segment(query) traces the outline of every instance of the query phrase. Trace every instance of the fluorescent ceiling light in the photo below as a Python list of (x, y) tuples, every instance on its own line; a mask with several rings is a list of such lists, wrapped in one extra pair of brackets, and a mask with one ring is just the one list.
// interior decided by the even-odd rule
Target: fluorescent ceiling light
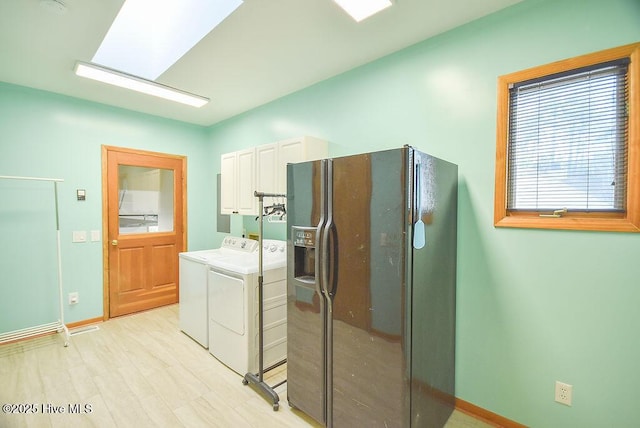
[(94, 64), (82, 62), (77, 62), (75, 69), (75, 74), (79, 76), (95, 80), (147, 94), (196, 107), (200, 107), (208, 103), (209, 99), (148, 80)]
[(155, 80), (236, 9), (242, 4), (242, 0), (126, 0), (93, 58), (91, 62), (151, 80)]
[(359, 22), (381, 11), (392, 5), (391, 0), (333, 0), (357, 22)]

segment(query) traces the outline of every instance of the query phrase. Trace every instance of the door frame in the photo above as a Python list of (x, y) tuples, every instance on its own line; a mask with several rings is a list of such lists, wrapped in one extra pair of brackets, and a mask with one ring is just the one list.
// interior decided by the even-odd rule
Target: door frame
[(110, 319), (110, 294), (109, 271), (109, 224), (108, 195), (107, 158), (109, 152), (117, 152), (174, 159), (180, 160), (182, 164), (182, 200), (177, 202), (180, 202), (182, 213), (182, 236), (177, 238), (181, 241), (183, 250), (187, 249), (187, 156), (169, 154), (114, 146), (101, 145), (101, 157), (102, 167), (101, 171), (102, 189), (102, 240), (103, 262), (103, 321)]

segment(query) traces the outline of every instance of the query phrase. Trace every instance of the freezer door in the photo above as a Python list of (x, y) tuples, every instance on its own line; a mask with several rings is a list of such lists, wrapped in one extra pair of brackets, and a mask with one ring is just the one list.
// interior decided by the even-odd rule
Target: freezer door
[(405, 148), (333, 159), (330, 181), (332, 185), (329, 243), (329, 290), (331, 297), (328, 311), (332, 316), (330, 322), (329, 355), (329, 387), (331, 427), (409, 427), (410, 379), (408, 356), (407, 327), (405, 252), (409, 223), (410, 196), (407, 188), (406, 167), (410, 150)]
[(322, 167), (325, 162), (318, 161), (293, 164), (287, 166), (287, 333), (287, 397), (290, 405), (303, 411), (321, 423), (326, 423), (326, 372), (325, 343), (326, 307), (319, 291), (318, 275), (317, 242), (316, 235), (320, 222), (324, 221), (325, 201), (321, 197), (321, 193), (324, 189)]

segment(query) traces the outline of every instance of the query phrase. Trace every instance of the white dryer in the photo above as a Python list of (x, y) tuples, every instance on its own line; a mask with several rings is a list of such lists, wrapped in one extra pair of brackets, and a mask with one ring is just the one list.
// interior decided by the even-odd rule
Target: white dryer
[(185, 252), (179, 254), (179, 277), (180, 281), (179, 296), (179, 326), (182, 331), (204, 347), (209, 348), (209, 336), (208, 327), (209, 323), (208, 292), (207, 284), (209, 267), (211, 261), (236, 254), (256, 252), (259, 244), (255, 240), (233, 237), (226, 237), (220, 248), (199, 251)]
[[(209, 351), (215, 357), (240, 375), (257, 372), (259, 356), (258, 297), (258, 251), (233, 254), (212, 260), (209, 265), (208, 280), (209, 294)], [(268, 368), (285, 360), (287, 352), (286, 341), (286, 241), (268, 240), (264, 239), (263, 244), (263, 277), (264, 367)]]

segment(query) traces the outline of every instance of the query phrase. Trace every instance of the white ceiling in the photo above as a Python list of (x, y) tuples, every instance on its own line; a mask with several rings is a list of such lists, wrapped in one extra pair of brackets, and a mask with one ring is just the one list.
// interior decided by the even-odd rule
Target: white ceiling
[(182, 58), (156, 80), (161, 83), (210, 98), (210, 104), (198, 109), (140, 94), (75, 76), (73, 68), (77, 60), (90, 62), (124, 0), (61, 0), (66, 6), (66, 12), (60, 15), (41, 5), (42, 0), (0, 0), (0, 81), (31, 87), (199, 125), (210, 125), (276, 99), (513, 4), (522, 0), (394, 0), (393, 6), (360, 23), (356, 22), (331, 0), (247, 0), (226, 20), (203, 39)]

